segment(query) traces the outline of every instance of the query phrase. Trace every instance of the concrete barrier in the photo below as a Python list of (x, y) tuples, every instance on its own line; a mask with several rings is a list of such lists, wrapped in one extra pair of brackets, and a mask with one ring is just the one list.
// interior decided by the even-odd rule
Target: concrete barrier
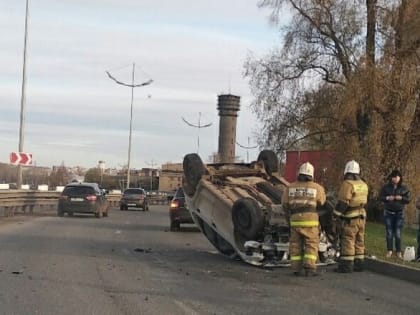
[(376, 273), (382, 274), (391, 277), (411, 282), (415, 283), (420, 284), (420, 270), (406, 265), (392, 263), (383, 260), (370, 258), (366, 258), (366, 269)]

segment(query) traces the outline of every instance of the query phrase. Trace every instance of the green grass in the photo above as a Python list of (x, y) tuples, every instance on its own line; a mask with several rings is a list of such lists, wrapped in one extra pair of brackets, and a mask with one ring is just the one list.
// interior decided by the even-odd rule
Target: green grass
[[(416, 268), (420, 269), (420, 263), (412, 262), (407, 262), (402, 260), (395, 257), (385, 258), (386, 250), (385, 228), (384, 224), (368, 222), (366, 226), (365, 242), (367, 255), (371, 256), (375, 256), (379, 259), (387, 261), (398, 264), (405, 265)], [(417, 250), (417, 239), (416, 241), (417, 230), (413, 228), (409, 227), (404, 227), (402, 235), (402, 242), (403, 252), (406, 246), (414, 246)]]

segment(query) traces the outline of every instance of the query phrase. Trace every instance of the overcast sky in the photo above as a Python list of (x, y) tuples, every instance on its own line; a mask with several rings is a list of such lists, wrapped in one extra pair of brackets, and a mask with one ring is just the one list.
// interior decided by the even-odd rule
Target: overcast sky
[[(24, 132), (24, 152), (31, 153), (38, 166), (60, 165), (94, 167), (99, 160), (104, 160), (107, 166), (120, 168), (127, 163), (128, 153), (131, 89), (117, 84), (107, 77), (105, 71), (109, 70), (118, 80), (130, 82), (133, 61), (136, 65), (136, 84), (154, 79), (151, 85), (134, 89), (134, 96), (131, 166), (137, 168), (156, 166), (168, 162), (181, 162), (185, 154), (198, 151), (197, 138), (201, 137), (199, 152), (205, 162), (208, 156), (217, 151), (219, 119), (216, 107), (218, 94), (230, 93), (241, 96), (241, 110), (238, 117), (237, 140), (242, 145), (256, 144), (253, 136), (258, 130), (258, 125), (249, 107), (251, 96), (247, 80), (243, 78), (243, 64), (249, 52), (261, 57), (278, 44), (279, 33), (268, 22), (269, 10), (257, 8), (258, 0), (78, 0), (67, 1), (46, 0), (30, 0), (27, 72), (27, 84)], [(25, 0), (0, 0), (0, 162), (8, 162), (10, 152), (18, 151), (20, 103), (22, 78), (25, 8)], [(202, 124), (213, 123), (211, 127), (198, 130), (183, 123), (181, 116), (193, 123), (198, 124), (199, 111)], [(236, 154), (246, 160), (247, 151), (237, 146)], [(249, 150), (250, 159), (256, 159), (258, 149)]]

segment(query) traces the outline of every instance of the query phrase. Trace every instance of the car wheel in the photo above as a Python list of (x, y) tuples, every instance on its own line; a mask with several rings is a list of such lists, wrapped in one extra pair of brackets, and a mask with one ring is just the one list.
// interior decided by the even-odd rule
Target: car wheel
[(183, 164), (184, 175), (183, 186), (184, 191), (188, 196), (192, 197), (196, 191), (196, 187), (201, 179), (201, 178), (205, 173), (205, 166), (201, 159), (199, 155), (194, 153), (190, 153), (192, 154), (188, 154), (184, 157)]
[(57, 216), (59, 217), (63, 217), (64, 216), (64, 212), (62, 210), (58, 210), (57, 212)]
[(282, 191), (278, 189), (274, 186), (272, 185), (268, 182), (260, 182), (256, 184), (256, 185), (258, 189), (270, 197), (270, 199), (272, 199), (274, 203), (278, 204), (281, 203)]
[(170, 226), (170, 231), (175, 232), (181, 231), (180, 230), (180, 222), (176, 221), (171, 221)]
[(232, 219), (234, 227), (237, 231), (249, 240), (255, 240), (258, 234), (263, 230), (264, 224), (264, 216), (261, 209), (258, 204), (254, 199), (248, 198), (238, 199), (233, 205), (232, 210)]
[(107, 209), (107, 211), (103, 213), (103, 217), (108, 217), (109, 216), (109, 212)]
[(264, 166), (264, 168), (267, 174), (271, 176), (272, 174), (273, 173), (278, 172), (278, 159), (276, 154), (271, 150), (264, 150), (259, 153), (257, 160), (262, 162)]
[(68, 216), (72, 217), (74, 214), (73, 212), (68, 212)]
[(95, 217), (98, 218), (102, 218), (103, 214), (100, 210), (99, 212), (95, 213)]

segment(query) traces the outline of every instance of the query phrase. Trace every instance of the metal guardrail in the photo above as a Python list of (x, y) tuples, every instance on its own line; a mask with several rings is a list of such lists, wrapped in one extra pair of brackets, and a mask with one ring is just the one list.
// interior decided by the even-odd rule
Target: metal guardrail
[[(58, 204), (58, 199), (61, 193), (53, 191), (39, 191), (17, 190), (7, 190), (1, 191), (0, 189), (0, 217), (11, 216), (17, 213), (27, 213), (32, 214), (36, 212), (46, 212), (56, 211)], [(169, 203), (168, 196), (157, 194), (149, 196), (149, 205), (164, 205)], [(111, 207), (119, 207), (119, 201), (121, 197), (121, 194), (108, 194), (107, 197)]]
[(58, 198), (61, 192), (45, 191), (33, 191), (11, 190), (5, 191), (0, 191), (0, 216), (13, 216), (16, 212), (28, 213), (32, 213), (36, 211), (56, 210), (58, 203)]

